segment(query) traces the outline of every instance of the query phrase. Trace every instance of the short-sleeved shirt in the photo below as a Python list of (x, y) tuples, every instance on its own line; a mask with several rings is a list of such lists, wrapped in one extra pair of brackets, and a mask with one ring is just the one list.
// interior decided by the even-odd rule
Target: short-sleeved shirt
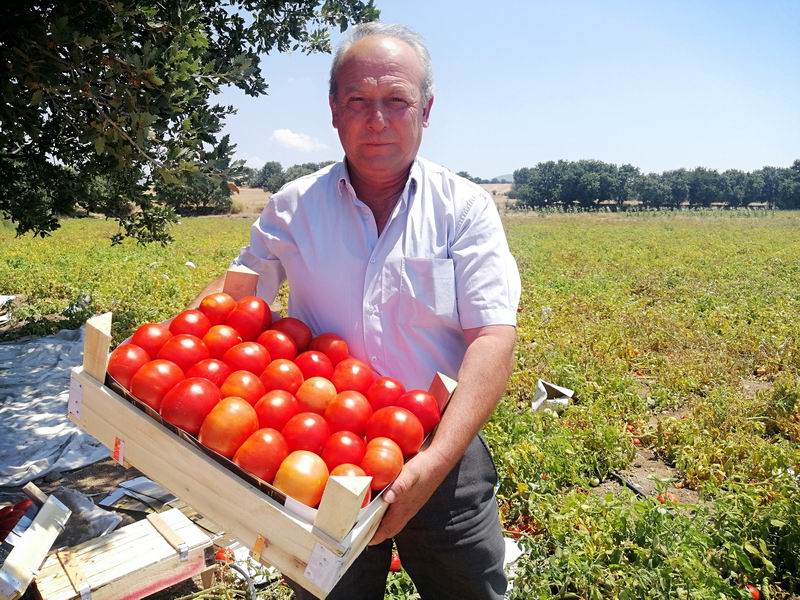
[(335, 332), (347, 340), (351, 354), (369, 364), (378, 373), (395, 377), (407, 387), (427, 389), (437, 370), (455, 379), (466, 349), (463, 330), (493, 324), (515, 325), (521, 285), (516, 263), (510, 252), (496, 206), (491, 196), (482, 188), (423, 158), (414, 160), (405, 188), (380, 236), (370, 208), (356, 197), (344, 162), (335, 163), (315, 173), (293, 181), (274, 194), (251, 229), (250, 243), (234, 262), (249, 267), (259, 274), (258, 294), (271, 303), (284, 279), (289, 279), (289, 314), (306, 322), (314, 333)]

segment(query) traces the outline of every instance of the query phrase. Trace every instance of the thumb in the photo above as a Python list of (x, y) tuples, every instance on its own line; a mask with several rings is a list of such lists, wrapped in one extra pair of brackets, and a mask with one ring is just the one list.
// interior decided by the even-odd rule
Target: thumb
[(383, 498), (389, 504), (394, 503), (397, 499), (408, 491), (416, 480), (417, 478), (411, 474), (409, 469), (404, 468), (395, 480), (384, 493)]

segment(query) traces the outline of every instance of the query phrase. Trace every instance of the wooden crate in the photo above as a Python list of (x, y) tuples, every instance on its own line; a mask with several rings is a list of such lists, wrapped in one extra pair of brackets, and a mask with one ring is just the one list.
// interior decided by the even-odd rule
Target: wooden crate
[[(69, 405), (69, 418), (109, 448), (119, 463), (133, 466), (222, 527), (230, 535), (252, 550), (253, 557), (276, 568), (320, 598), (325, 597), (370, 540), (388, 506), (380, 496), (362, 510), (361, 503), (369, 488), (369, 478), (330, 477), (318, 510), (310, 509), (289, 498), (282, 504), (281, 494), (273, 495), (236, 474), (222, 461), (216, 460), (203, 448), (180, 437), (105, 384), (112, 315), (108, 313), (88, 320), (85, 337), (84, 365), (72, 370)], [(229, 275), (225, 290), (236, 298), (252, 293), (256, 286), (248, 274), (237, 271)], [(456, 384), (452, 379), (437, 373), (430, 390), (443, 408)]]
[(144, 519), (101, 537), (95, 538), (74, 547), (51, 553), (44, 562), (36, 578), (37, 589), (44, 600), (77, 600), (89, 594), (93, 600), (139, 599), (206, 571), (205, 549), (212, 545), (212, 539), (177, 509), (173, 508), (162, 513), (155, 513)]

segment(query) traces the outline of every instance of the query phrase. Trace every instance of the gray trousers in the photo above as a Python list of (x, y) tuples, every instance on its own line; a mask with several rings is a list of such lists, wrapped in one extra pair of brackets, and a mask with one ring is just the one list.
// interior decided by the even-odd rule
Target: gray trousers
[[(508, 583), (503, 570), (504, 546), (494, 493), (497, 475), (485, 442), (478, 435), (469, 445), (463, 457), (420, 511), (395, 538), (403, 568), (408, 572), (423, 600), (501, 600)], [(388, 540), (376, 546), (368, 546), (332, 590), (328, 600), (383, 600), (393, 544)], [(299, 600), (310, 600), (314, 597), (295, 584), (289, 582)]]

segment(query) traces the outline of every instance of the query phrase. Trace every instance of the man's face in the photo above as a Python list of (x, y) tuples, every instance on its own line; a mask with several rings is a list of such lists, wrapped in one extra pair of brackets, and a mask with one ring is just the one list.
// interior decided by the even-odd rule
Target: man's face
[(335, 97), (330, 97), (333, 125), (337, 130), (349, 164), (363, 177), (388, 178), (402, 175), (414, 160), (421, 142), (423, 127), (427, 126), (432, 98), (423, 107), (420, 90), (424, 71), (414, 51), (402, 41), (380, 37), (368, 37), (357, 42), (348, 50), (336, 73), (337, 91)]

